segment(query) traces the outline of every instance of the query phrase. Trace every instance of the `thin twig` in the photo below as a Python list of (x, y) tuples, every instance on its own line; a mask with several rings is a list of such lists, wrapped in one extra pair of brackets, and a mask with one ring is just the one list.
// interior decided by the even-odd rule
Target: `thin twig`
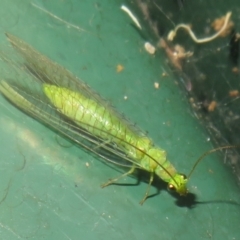
[(123, 6), (122, 4), (121, 9), (126, 12), (129, 16), (139, 29), (143, 29), (142, 28), (138, 20), (128, 8), (124, 5)]
[(224, 24), (220, 30), (215, 34), (213, 36), (200, 39), (197, 38), (191, 29), (192, 28), (188, 25), (184, 24), (178, 24), (175, 28), (174, 30), (170, 31), (170, 33), (168, 35), (168, 39), (169, 41), (173, 41), (174, 37), (176, 36), (177, 32), (180, 28), (184, 28), (188, 32), (190, 36), (193, 40), (195, 42), (200, 44), (203, 43), (209, 42), (213, 40), (219, 36), (227, 27), (228, 23), (232, 13), (230, 12), (229, 11), (226, 15)]

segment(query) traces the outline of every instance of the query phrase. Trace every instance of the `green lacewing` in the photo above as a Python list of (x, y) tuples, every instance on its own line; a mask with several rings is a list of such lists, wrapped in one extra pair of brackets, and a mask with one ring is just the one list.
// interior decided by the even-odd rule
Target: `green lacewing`
[[(0, 82), (0, 92), (11, 102), (26, 113), (54, 129), (74, 142), (106, 160), (119, 165), (129, 167), (129, 171), (115, 179), (109, 180), (106, 184), (102, 185), (104, 187), (134, 172), (137, 167), (150, 173), (150, 177), (148, 187), (144, 197), (141, 201), (141, 205), (147, 199), (151, 185), (155, 175), (168, 183), (168, 188), (175, 191), (180, 195), (186, 195), (188, 190), (186, 186), (188, 179), (185, 175), (178, 173), (174, 167), (167, 158), (166, 151), (154, 145), (151, 139), (112, 108), (112, 106), (95, 92), (87, 85), (63, 67), (59, 65), (37, 51), (22, 40), (10, 34), (6, 34), (9, 41), (18, 54), (7, 54), (1, 51), (0, 56), (4, 65), (14, 71), (16, 79), (3, 78)], [(189, 176), (195, 168), (198, 162), (211, 151), (202, 156), (195, 164)], [(218, 150), (214, 148), (211, 152)]]

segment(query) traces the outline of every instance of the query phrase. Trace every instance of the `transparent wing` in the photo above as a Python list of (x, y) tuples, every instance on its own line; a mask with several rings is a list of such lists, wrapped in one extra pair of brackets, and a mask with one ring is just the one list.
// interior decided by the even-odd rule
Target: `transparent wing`
[[(57, 109), (51, 104), (49, 102), (42, 90), (42, 83), (48, 83), (71, 89), (80, 92), (89, 98), (93, 98), (104, 106), (111, 110), (113, 114), (117, 115), (128, 124), (130, 123), (116, 112), (97, 94), (90, 89), (86, 84), (82, 82), (65, 69), (39, 53), (21, 40), (11, 35), (7, 35), (12, 44), (18, 51), (22, 57), (19, 56), (10, 51), (6, 53), (6, 51), (0, 53), (0, 56), (2, 60), (2, 69), (1, 74), (3, 78), (0, 83), (0, 90), (6, 98), (16, 105), (19, 108), (38, 120), (49, 126), (72, 141), (108, 161), (115, 164), (127, 167), (129, 167), (133, 164), (140, 168), (142, 168), (137, 161), (128, 157), (126, 153), (116, 144), (113, 142), (109, 142), (99, 137), (94, 136), (57, 111)], [(131, 126), (132, 130), (137, 133), (138, 129)], [(117, 137), (112, 135), (109, 138), (110, 140)], [(141, 136), (142, 132), (138, 135)]]
[(6, 33), (8, 39), (12, 45), (17, 51), (21, 55), (25, 62), (24, 63), (28, 70), (31, 74), (36, 76), (39, 80), (45, 83), (52, 84), (61, 87), (65, 87), (71, 90), (80, 92), (81, 94), (90, 99), (94, 99), (100, 105), (105, 107), (115, 115), (119, 117), (123, 122), (131, 128), (132, 132), (139, 135), (146, 135), (142, 131), (125, 118), (125, 116), (116, 111), (109, 102), (102, 98), (99, 94), (92, 90), (89, 86), (63, 67), (52, 61), (48, 58), (37, 51), (27, 43), (13, 35)]

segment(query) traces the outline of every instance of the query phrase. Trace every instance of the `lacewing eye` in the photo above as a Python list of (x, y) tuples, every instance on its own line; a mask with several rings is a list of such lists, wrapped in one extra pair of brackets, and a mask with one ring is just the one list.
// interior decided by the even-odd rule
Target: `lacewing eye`
[(181, 174), (182, 179), (186, 180), (187, 178), (188, 177), (184, 174)]
[(170, 184), (168, 186), (168, 190), (173, 192), (177, 190), (176, 189), (174, 185)]

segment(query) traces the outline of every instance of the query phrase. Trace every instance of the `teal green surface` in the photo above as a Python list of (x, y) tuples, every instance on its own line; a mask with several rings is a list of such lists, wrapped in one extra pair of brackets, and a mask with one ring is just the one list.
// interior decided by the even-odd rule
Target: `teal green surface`
[[(208, 156), (198, 167), (188, 184), (189, 190), (197, 196), (198, 203), (192, 208), (178, 206), (176, 198), (163, 189), (158, 195), (148, 199), (143, 206), (138, 205), (146, 190), (147, 184), (142, 182), (137, 186), (110, 186), (101, 190), (100, 184), (106, 182), (109, 178), (117, 176), (118, 172), (103, 164), (99, 159), (66, 141), (39, 123), (25, 115), (10, 104), (1, 95), (0, 100), (0, 149), (1, 153), (0, 164), (0, 227), (1, 239), (159, 239), (238, 239), (240, 235), (239, 229), (240, 213), (240, 194), (238, 185), (230, 170), (220, 163), (217, 155)], [(188, 174), (197, 158), (204, 152), (212, 148), (207, 134), (189, 110), (189, 103), (180, 91), (169, 68), (165, 64), (165, 56), (162, 51), (153, 56), (146, 53), (143, 46), (144, 42), (130, 24), (131, 20), (120, 9), (122, 1), (88, 1), (80, 3), (76, 1), (16, 1), (2, 1), (0, 10), (1, 42), (1, 50), (8, 44), (3, 32), (9, 32), (21, 38), (38, 50), (74, 73), (112, 103), (120, 111), (148, 133), (155, 143), (167, 151), (170, 160), (180, 172)], [(124, 183), (135, 183), (135, 178), (128, 177), (123, 180)], [(118, 74), (115, 67), (120, 63), (125, 69)], [(160, 84), (159, 89), (154, 88), (155, 81)], [(67, 22), (61, 21), (48, 13), (51, 13)], [(162, 72), (167, 72), (168, 77), (162, 77)], [(80, 28), (71, 26), (65, 22), (72, 23)], [(152, 188), (151, 193), (155, 193), (158, 189)]]

